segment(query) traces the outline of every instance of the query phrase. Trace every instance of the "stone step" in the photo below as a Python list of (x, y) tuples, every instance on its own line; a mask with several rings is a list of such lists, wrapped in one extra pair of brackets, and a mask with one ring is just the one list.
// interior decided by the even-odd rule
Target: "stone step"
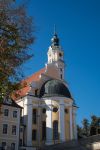
[(40, 149), (41, 150), (87, 150), (87, 149), (80, 145), (79, 144), (78, 142), (74, 143), (76, 142), (66, 142), (68, 143), (63, 143), (50, 146), (45, 146)]
[(78, 147), (72, 147), (74, 148), (68, 147), (70, 148), (66, 147), (68, 148), (62, 146), (62, 149), (61, 147), (57, 147), (53, 148), (54, 147), (45, 148), (39, 149), (42, 150), (88, 150), (86, 148)]
[(57, 144), (50, 146), (44, 146), (39, 150), (92, 150), (93, 148), (92, 147), (94, 146), (96, 150), (100, 150), (100, 135), (95, 135), (97, 136), (93, 136), (79, 140), (79, 141), (74, 140), (65, 142), (63, 143)]

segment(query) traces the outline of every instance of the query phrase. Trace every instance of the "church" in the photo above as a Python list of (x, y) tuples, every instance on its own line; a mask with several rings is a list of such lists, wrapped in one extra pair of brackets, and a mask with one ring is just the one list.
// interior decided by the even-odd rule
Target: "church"
[(60, 42), (57, 33), (54, 33), (54, 34), (51, 40), (51, 44), (49, 47), (47, 52), (48, 60), (44, 68), (35, 73), (31, 76), (22, 81), (22, 83), (24, 87), (18, 91), (19, 95), (16, 99), (17, 104), (23, 108), (22, 111), (22, 119), (24, 131), (22, 136), (20, 136), (20, 139), (25, 147), (33, 147), (40, 146), (44, 144), (46, 145), (50, 145), (67, 141), (75, 139), (77, 139), (77, 135), (76, 118), (77, 107), (73, 98), (69, 90), (68, 85), (64, 78), (65, 70), (64, 53), (60, 45)]

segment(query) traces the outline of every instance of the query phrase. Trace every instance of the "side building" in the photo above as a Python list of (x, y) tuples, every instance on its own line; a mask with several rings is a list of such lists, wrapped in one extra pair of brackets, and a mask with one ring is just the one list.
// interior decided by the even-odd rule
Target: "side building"
[(19, 135), (20, 123), (20, 119), (22, 107), (21, 107), (17, 104), (11, 99), (6, 99), (8, 100), (4, 100), (1, 105), (0, 121), (0, 148), (3, 150), (18, 150), (19, 148)]

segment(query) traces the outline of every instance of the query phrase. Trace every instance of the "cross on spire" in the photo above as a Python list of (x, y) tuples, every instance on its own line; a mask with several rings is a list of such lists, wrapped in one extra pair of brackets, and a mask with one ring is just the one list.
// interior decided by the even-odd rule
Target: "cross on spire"
[(56, 25), (54, 23), (54, 36), (56, 33)]

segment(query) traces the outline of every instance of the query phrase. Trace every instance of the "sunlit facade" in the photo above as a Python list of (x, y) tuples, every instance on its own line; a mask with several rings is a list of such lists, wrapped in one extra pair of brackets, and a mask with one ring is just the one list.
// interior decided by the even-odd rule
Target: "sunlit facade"
[(51, 44), (47, 52), (48, 60), (44, 68), (34, 74), (23, 81), (22, 82), (25, 87), (19, 91), (20, 95), (20, 98), (17, 98), (16, 102), (22, 107), (23, 107), (22, 111), (22, 115), (24, 135), (21, 136), (23, 142), (22, 145), (32, 148), (32, 147), (39, 146), (44, 145), (42, 144), (51, 145), (57, 143), (63, 142), (74, 139), (77, 139), (76, 120), (76, 115), (77, 107), (73, 98), (69, 90), (67, 82), (64, 80), (65, 68), (65, 63), (63, 59), (64, 53), (59, 43), (59, 39), (56, 33), (54, 33), (54, 35), (52, 39), (51, 40)]

